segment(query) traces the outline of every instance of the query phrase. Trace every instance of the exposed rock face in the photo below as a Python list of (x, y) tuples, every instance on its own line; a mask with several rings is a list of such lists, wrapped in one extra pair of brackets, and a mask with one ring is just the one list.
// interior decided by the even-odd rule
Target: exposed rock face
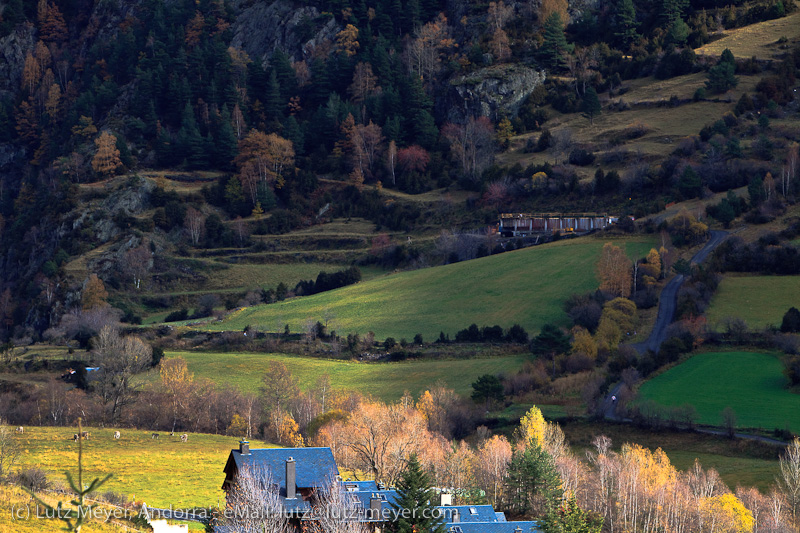
[(278, 0), (272, 3), (265, 1), (259, 1), (241, 11), (233, 27), (234, 35), (230, 46), (244, 49), (253, 60), (260, 60), (265, 63), (275, 48), (281, 48), (289, 55), (291, 60), (299, 61), (309, 56), (312, 50), (326, 41), (333, 41), (340, 28), (332, 16), (321, 16), (316, 7), (296, 5), (290, 0)]
[(485, 116), (496, 121), (500, 116), (515, 117), (520, 107), (536, 86), (544, 82), (546, 73), (523, 65), (515, 64), (505, 64), (488, 67), (451, 80), (443, 114), (449, 122), (462, 123), (475, 116)]
[(33, 27), (21, 26), (7, 36), (0, 40), (0, 98), (11, 96), (16, 93), (20, 86), (25, 59), (28, 52), (32, 51), (35, 43)]

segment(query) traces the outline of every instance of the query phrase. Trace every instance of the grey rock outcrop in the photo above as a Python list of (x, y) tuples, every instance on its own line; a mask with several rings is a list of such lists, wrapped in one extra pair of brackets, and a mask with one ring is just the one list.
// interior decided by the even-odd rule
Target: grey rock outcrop
[(295, 4), (290, 0), (278, 0), (273, 2), (258, 1), (242, 10), (238, 15), (233, 27), (234, 35), (230, 45), (245, 50), (253, 60), (260, 60), (264, 65), (275, 48), (281, 48), (288, 54), (291, 60), (299, 61), (308, 57), (313, 49), (326, 41), (335, 41), (336, 35), (341, 29), (332, 16), (322, 16), (316, 7)]
[(33, 28), (28, 26), (19, 26), (16, 30), (0, 40), (0, 99), (14, 95), (20, 87), (26, 54), (33, 50), (35, 42)]
[(536, 86), (544, 82), (546, 73), (520, 64), (502, 64), (481, 69), (472, 73), (452, 79), (445, 104), (444, 115), (449, 122), (463, 123), (471, 117), (484, 116), (496, 121), (500, 116), (514, 117), (518, 112), (520, 107)]

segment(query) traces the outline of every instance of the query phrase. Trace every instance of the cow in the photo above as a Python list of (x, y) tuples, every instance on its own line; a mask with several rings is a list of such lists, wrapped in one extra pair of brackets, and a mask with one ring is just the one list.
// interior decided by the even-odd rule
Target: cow
[(15, 432), (21, 434), (25, 433), (24, 432), (24, 427), (20, 426), (16, 428)]
[(81, 434), (81, 438), (85, 440), (88, 440), (90, 435), (89, 432), (85, 431), (84, 430)]
[(78, 434), (74, 434), (73, 437), (73, 441), (77, 442), (79, 438)]
[(180, 438), (181, 442), (185, 442), (184, 443), (188, 441), (188, 435), (186, 434), (182, 434)]
[(156, 440), (159, 439), (159, 434), (157, 433), (152, 433), (152, 434), (151, 438)]
[(117, 440), (120, 438), (120, 433), (119, 431), (115, 431), (113, 435), (113, 437), (116, 441)]

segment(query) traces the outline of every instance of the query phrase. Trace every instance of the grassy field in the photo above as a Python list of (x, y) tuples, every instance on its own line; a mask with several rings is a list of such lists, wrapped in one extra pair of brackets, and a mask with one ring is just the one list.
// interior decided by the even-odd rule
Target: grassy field
[[(438, 381), (442, 381), (462, 395), (470, 395), (471, 385), (480, 375), (516, 372), (529, 356), (520, 355), (458, 360), (426, 360), (389, 363), (364, 363), (278, 354), (177, 352), (167, 352), (167, 357), (181, 356), (187, 360), (190, 371), (194, 373), (196, 378), (208, 378), (220, 383), (232, 385), (246, 392), (256, 392), (271, 360), (283, 362), (298, 379), (301, 387), (305, 389), (313, 384), (320, 375), (328, 373), (336, 388), (358, 391), (385, 401), (397, 401), (407, 389), (416, 397)], [(157, 380), (157, 374), (153, 373), (148, 379)]]
[[(234, 313), (224, 321), (201, 326), (211, 330), (240, 330), (251, 324), (274, 332), (287, 322), (293, 331), (298, 331), (308, 319), (320, 322), (326, 314), (334, 317), (328, 327), (341, 333), (373, 331), (379, 339), (390, 337), (412, 339), (416, 333), (421, 333), (425, 340), (434, 340), (441, 330), (451, 335), (473, 323), (481, 326), (498, 324), (506, 328), (517, 322), (532, 333), (548, 322), (564, 323), (566, 318), (560, 306), (570, 294), (584, 292), (596, 288), (595, 264), (604, 240), (583, 237), (454, 264), (389, 275), (348, 287), (308, 297), (294, 299), (276, 304), (250, 307)], [(642, 257), (656, 243), (652, 238), (636, 237), (619, 241), (631, 256)]]
[(745, 320), (751, 328), (762, 328), (768, 325), (780, 326), (783, 316), (791, 306), (800, 307), (800, 276), (725, 276), (711, 302), (706, 314), (708, 320), (711, 325), (718, 325), (727, 317), (737, 317)]
[[(600, 153), (610, 150), (609, 140), (617, 136), (622, 131), (635, 125), (642, 125), (646, 131), (643, 136), (623, 143), (618, 148), (636, 155), (636, 161), (653, 161), (666, 156), (675, 150), (682, 138), (698, 134), (703, 127), (716, 121), (727, 111), (731, 111), (744, 92), (752, 92), (761, 76), (738, 76), (739, 82), (736, 88), (721, 96), (719, 101), (691, 102), (676, 106), (668, 105), (669, 100), (674, 96), (682, 100), (691, 99), (697, 89), (704, 86), (708, 74), (701, 72), (662, 80), (649, 77), (624, 82), (627, 93), (609, 99), (606, 94), (600, 95), (604, 111), (591, 124), (579, 113), (562, 114), (548, 106), (546, 109), (551, 118), (544, 125), (554, 134), (565, 129), (570, 131), (574, 142), (588, 146)], [(512, 149), (497, 158), (502, 164), (511, 165), (518, 163), (524, 166), (566, 159), (568, 153), (554, 153), (552, 149), (539, 153), (524, 153), (523, 148), (530, 137), (537, 139), (540, 134), (534, 132), (515, 137), (512, 143)], [(610, 111), (607, 104), (621, 101), (631, 105), (630, 109), (619, 111)], [(584, 178), (591, 178), (597, 168), (593, 166), (574, 169)], [(631, 165), (627, 163), (616, 167), (622, 174)]]
[(722, 425), (720, 411), (729, 406), (735, 411), (739, 428), (790, 429), (796, 432), (800, 431), (800, 397), (786, 389), (786, 379), (782, 374), (782, 363), (776, 355), (761, 353), (731, 351), (727, 352), (700, 353), (643, 384), (640, 389), (640, 397), (668, 406), (673, 406), (688, 403), (696, 407), (700, 424)]
[(741, 28), (726, 31), (724, 37), (694, 50), (699, 55), (706, 55), (719, 56), (726, 47), (731, 50), (735, 57), (748, 59), (754, 56), (760, 59), (770, 59), (785, 51), (776, 41), (782, 37), (788, 38), (787, 49), (791, 49), (792, 44), (800, 40), (800, 12), (796, 12), (785, 17), (762, 22)]
[[(109, 428), (85, 428), (91, 435), (89, 440), (85, 441), (83, 450), (84, 480), (102, 477), (110, 473), (115, 474), (100, 492), (116, 491), (155, 507), (177, 506), (182, 507), (215, 505), (225, 496), (221, 488), (224, 477), (223, 470), (230, 450), (237, 447), (237, 438), (219, 435), (189, 434), (188, 442), (182, 444), (178, 436), (172, 437), (161, 431), (159, 440), (153, 440), (149, 431), (122, 429), (120, 439), (115, 441), (112, 437), (114, 430)], [(63, 473), (68, 468), (76, 476), (77, 444), (71, 440), (76, 428), (26, 427), (24, 435), (18, 437), (23, 447), (21, 466), (36, 466), (50, 473), (50, 480), (66, 483)], [(251, 448), (270, 446), (260, 441), (252, 441)]]
[[(20, 488), (0, 484), (0, 531), (6, 533), (37, 533), (64, 532), (63, 525), (60, 521), (52, 519), (36, 518), (35, 509), (30, 500), (30, 496)], [(132, 531), (146, 531), (132, 528), (132, 523), (127, 521), (123, 522), (112, 521), (108, 522), (101, 520), (89, 520), (82, 529), (82, 533), (128, 533)], [(45, 494), (43, 499), (50, 505), (57, 505), (58, 499)], [(101, 509), (113, 512), (110, 508), (100, 505)], [(30, 515), (25, 514), (30, 510)], [(62, 495), (61, 500), (65, 500)]]

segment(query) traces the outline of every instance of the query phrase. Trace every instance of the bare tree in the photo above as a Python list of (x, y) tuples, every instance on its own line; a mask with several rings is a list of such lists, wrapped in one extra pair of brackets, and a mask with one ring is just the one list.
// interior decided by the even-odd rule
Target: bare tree
[(204, 229), (205, 218), (202, 213), (190, 206), (186, 211), (185, 226), (190, 236), (193, 245), (197, 245), (203, 233)]
[(223, 524), (240, 533), (289, 533), (291, 528), (275, 483), (269, 469), (259, 465), (245, 465), (238, 473), (235, 483), (227, 496), (228, 510)]
[(139, 290), (143, 278), (151, 267), (152, 255), (148, 246), (143, 242), (140, 246), (130, 249), (124, 254), (122, 266), (123, 270), (130, 274), (133, 279), (134, 285)]
[(800, 508), (800, 438), (795, 438), (787, 447), (785, 452), (780, 459), (780, 466), (781, 476), (777, 481), (786, 499), (792, 515), (792, 520), (796, 522), (797, 518), (798, 508)]
[(104, 402), (110, 408), (109, 419), (112, 423), (118, 419), (121, 409), (132, 401), (136, 391), (136, 387), (132, 381), (133, 376), (149, 368), (152, 361), (152, 348), (138, 337), (132, 336), (121, 337), (117, 329), (112, 326), (104, 326), (94, 340), (94, 355), (100, 367), (98, 372), (99, 390)]
[(316, 533), (367, 533), (369, 524), (359, 521), (364, 513), (369, 513), (372, 509), (360, 509), (350, 498), (350, 494), (346, 492), (342, 484), (330, 479), (326, 486), (315, 491), (314, 524), (310, 529)]
[(0, 418), (0, 480), (8, 476), (10, 470), (20, 457), (22, 450), (18, 442), (14, 433), (4, 420)]

